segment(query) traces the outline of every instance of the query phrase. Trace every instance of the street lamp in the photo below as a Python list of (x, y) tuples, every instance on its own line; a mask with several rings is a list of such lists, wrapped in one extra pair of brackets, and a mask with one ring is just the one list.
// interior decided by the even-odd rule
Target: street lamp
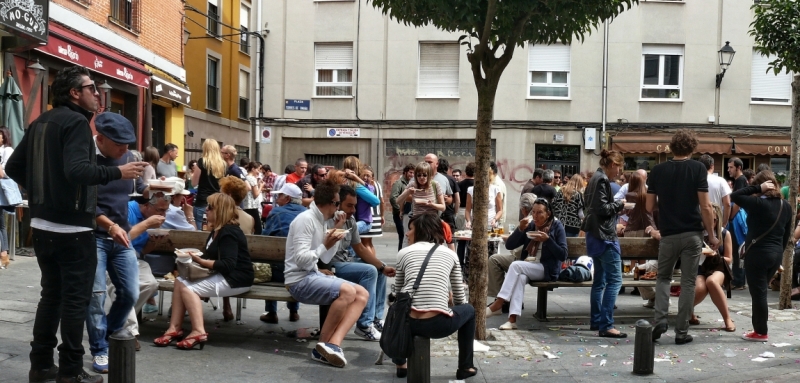
[(730, 66), (736, 51), (729, 45), (729, 41), (726, 41), (726, 44), (718, 51), (719, 59), (719, 64), (722, 71), (716, 75), (716, 88), (719, 88), (726, 71)]
[(45, 71), (45, 68), (39, 63), (39, 59), (35, 59), (37, 60), (31, 64), (27, 66), (27, 68), (33, 70), (34, 74), (39, 74), (40, 72)]
[(100, 89), (103, 96), (105, 105), (104, 106), (104, 111), (109, 111), (110, 109), (110, 90), (113, 89), (108, 83), (108, 81), (105, 81), (96, 87)]

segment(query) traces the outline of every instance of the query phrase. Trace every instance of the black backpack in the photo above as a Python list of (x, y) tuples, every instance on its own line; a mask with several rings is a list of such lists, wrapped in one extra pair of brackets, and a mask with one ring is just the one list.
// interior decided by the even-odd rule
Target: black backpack
[(560, 272), (558, 281), (573, 282), (581, 282), (588, 281), (592, 280), (592, 276), (591, 272), (588, 268), (581, 264), (577, 264), (570, 266)]

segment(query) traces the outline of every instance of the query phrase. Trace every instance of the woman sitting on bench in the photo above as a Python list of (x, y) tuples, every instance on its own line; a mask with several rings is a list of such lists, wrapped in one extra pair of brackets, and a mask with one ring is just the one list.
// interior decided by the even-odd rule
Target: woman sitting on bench
[[(411, 291), (424, 261), (434, 245), (439, 245), (431, 256), (425, 269), (418, 289), (412, 299), (412, 309), (410, 313), (410, 330), (412, 335), (433, 338), (445, 338), (458, 330), (458, 366), (456, 377), (460, 380), (474, 376), (477, 372), (473, 364), (473, 346), (475, 330), (475, 312), (473, 306), (467, 303), (459, 261), (456, 253), (445, 246), (444, 233), (441, 221), (436, 213), (427, 212), (416, 215), (411, 219), (406, 237), (409, 245), (398, 253), (396, 268), (395, 291)], [(397, 367), (396, 374), (401, 378), (407, 376), (406, 359), (392, 358)], [(452, 289), (454, 307), (449, 307), (450, 289)]]
[(507, 273), (501, 289), (493, 303), (486, 310), (486, 318), (501, 314), (501, 308), (506, 301), (510, 302), (509, 321), (499, 327), (500, 330), (512, 330), (517, 329), (516, 320), (521, 313), (521, 308), (524, 296), (525, 285), (532, 281), (557, 281), (561, 268), (562, 262), (566, 260), (568, 253), (565, 230), (561, 221), (555, 219), (549, 203), (545, 198), (539, 198), (534, 201), (532, 215), (522, 219), (519, 224), (518, 229), (511, 234), (506, 242), (506, 249), (514, 249), (520, 246), (524, 247), (522, 257), (529, 257), (524, 261), (516, 261), (511, 264)]
[(181, 328), (184, 317), (183, 312), (188, 311), (193, 330), (181, 341), (176, 344), (179, 349), (192, 349), (196, 344), (202, 350), (208, 337), (204, 327), (201, 297), (222, 297), (239, 295), (250, 290), (254, 278), (254, 274), (245, 236), (238, 224), (236, 205), (231, 197), (219, 192), (208, 197), (208, 203), (206, 211), (208, 226), (211, 230), (203, 256), (191, 255), (192, 261), (215, 272), (211, 276), (190, 282), (178, 276), (175, 282), (172, 297), (173, 314), (168, 328), (164, 335), (154, 340), (155, 346), (166, 347), (174, 340), (183, 338), (185, 331)]

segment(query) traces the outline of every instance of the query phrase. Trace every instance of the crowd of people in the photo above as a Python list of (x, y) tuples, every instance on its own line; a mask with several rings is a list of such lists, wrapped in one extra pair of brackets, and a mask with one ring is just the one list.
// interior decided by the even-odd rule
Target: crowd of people
[[(367, 341), (381, 340), (387, 301), (387, 278), (395, 278), (394, 291), (411, 291), (421, 270), (425, 270), (412, 300), (410, 333), (435, 339), (458, 333), (458, 380), (477, 374), (472, 360), (476, 310), (466, 302), (465, 273), (469, 262), (463, 240), (455, 247), (454, 232), (471, 229), (476, 219), (500, 228), (507, 215), (508, 193), (494, 163), (481, 170), (472, 162), (461, 171), (430, 152), (418, 164), (407, 164), (391, 187), (389, 202), (399, 239), (396, 266), (385, 265), (378, 257), (371, 239), (383, 235), (384, 193), (373, 168), (354, 157), (345, 158), (340, 169), (299, 159), (279, 176), (269, 166), (239, 156), (235, 147), (206, 138), (200, 158), (189, 162), (182, 178), (175, 163), (179, 148), (170, 142), (161, 149), (146, 147), (142, 154), (127, 149), (137, 141), (132, 123), (119, 114), (96, 112), (98, 91), (85, 67), (73, 67), (60, 71), (53, 81), (54, 108), (33, 121), (15, 151), (10, 145), (10, 131), (0, 126), (0, 178), (9, 177), (25, 188), (30, 208), (34, 248), (42, 274), (42, 292), (33, 329), (30, 382), (103, 382), (102, 376), (83, 371), (83, 325), (87, 328), (94, 371), (108, 372), (108, 336), (122, 330), (138, 336), (137, 311), (154, 312), (157, 283), (146, 257), (166, 239), (164, 234), (149, 229), (201, 230), (210, 233), (201, 254), (190, 254), (192, 262), (214, 272), (200, 279), (176, 277), (169, 326), (154, 345), (202, 349), (209, 339), (204, 323), (202, 298), (223, 298), (223, 320), (234, 319), (228, 298), (250, 290), (255, 274), (245, 235), (267, 235), (287, 238), (282, 281), (297, 303), (288, 303), (289, 321), (299, 321), (299, 304), (331, 305), (310, 358), (340, 368), (348, 363), (341, 343), (350, 330)], [(584, 236), (593, 271), (590, 299), (590, 325), (601, 337), (626, 338), (614, 325), (614, 307), (622, 289), (623, 269), (619, 237), (650, 237), (660, 241), (658, 259), (633, 266), (656, 274), (656, 287), (634, 289), (654, 311), (654, 341), (668, 330), (668, 308), (674, 269), (680, 269), (680, 293), (674, 339), (677, 345), (693, 341), (688, 327), (699, 322), (692, 309), (708, 295), (722, 314), (725, 332), (737, 329), (728, 312), (724, 288), (749, 289), (753, 304), (752, 329), (743, 335), (744, 340), (767, 341), (767, 286), (780, 267), (784, 247), (800, 240), (800, 227), (792, 230), (792, 212), (773, 173), (763, 165), (749, 178), (741, 160), (732, 157), (726, 164), (731, 183), (716, 174), (712, 157), (691, 158), (699, 142), (692, 130), (679, 129), (671, 141), (672, 158), (648, 171), (622, 172), (624, 161), (620, 152), (602, 150), (598, 170), (568, 175), (549, 169), (536, 169), (519, 196), (518, 225), (510, 225), (504, 253), (490, 247), (487, 317), (509, 313), (500, 330), (515, 330), (523, 308), (525, 285), (532, 281), (556, 281), (568, 260), (567, 238)], [(488, 216), (475, 217), (475, 177), (480, 171), (489, 174)], [(279, 323), (277, 303), (266, 301), (262, 322)], [(0, 224), (0, 267), (8, 267), (8, 241)], [(407, 375), (405, 358), (393, 358), (398, 378)], [(57, 367), (53, 357), (60, 325), (62, 340)], [(184, 312), (190, 318), (191, 330), (183, 330)], [(106, 311), (105, 299), (114, 301)], [(88, 125), (93, 119), (96, 136)]]

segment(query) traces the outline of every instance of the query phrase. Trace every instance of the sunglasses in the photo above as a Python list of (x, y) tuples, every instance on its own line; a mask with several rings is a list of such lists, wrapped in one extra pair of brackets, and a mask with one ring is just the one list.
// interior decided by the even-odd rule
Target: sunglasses
[(214, 211), (214, 206), (212, 205), (208, 205), (206, 211)]
[(543, 198), (537, 198), (534, 202), (534, 204), (539, 204), (543, 205), (549, 209), (549, 203), (547, 199)]
[(97, 92), (97, 89), (96, 84), (92, 83), (93, 84), (84, 85), (77, 88), (78, 89), (82, 91), (85, 88), (90, 88), (93, 93)]
[(428, 176), (428, 174), (415, 174), (416, 177), (423, 177), (427, 178)]
[(340, 205), (341, 201), (334, 201), (335, 208), (336, 207), (338, 208)]

